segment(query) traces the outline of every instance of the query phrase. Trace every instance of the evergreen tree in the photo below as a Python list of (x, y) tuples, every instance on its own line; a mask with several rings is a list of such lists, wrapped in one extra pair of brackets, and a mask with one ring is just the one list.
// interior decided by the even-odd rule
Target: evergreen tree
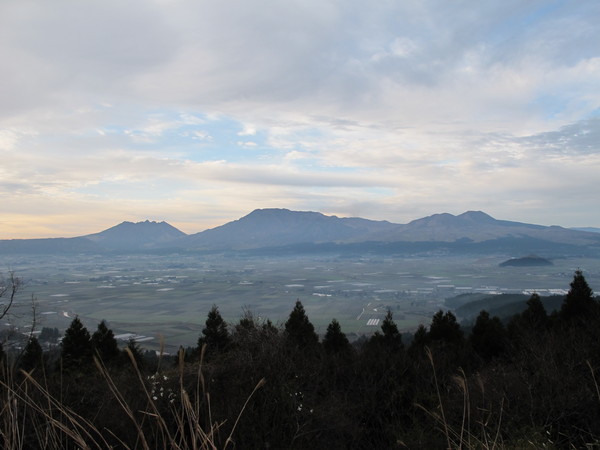
[(341, 330), (339, 322), (334, 318), (331, 323), (328, 325), (327, 330), (322, 343), (325, 351), (329, 354), (340, 354), (349, 351), (350, 347), (349, 341), (346, 336)]
[(393, 320), (393, 316), (392, 311), (388, 310), (381, 326), (381, 334), (378, 330), (370, 339), (370, 346), (372, 350), (374, 346), (379, 346), (387, 352), (395, 352), (403, 350), (402, 336)]
[(521, 319), (525, 326), (537, 329), (542, 329), (548, 326), (548, 315), (539, 295), (537, 293), (533, 293), (527, 303), (527, 308), (521, 315)]
[(107, 327), (105, 320), (102, 320), (98, 325), (97, 330), (92, 334), (91, 341), (93, 352), (98, 355), (102, 361), (106, 363), (115, 360), (120, 353), (117, 342), (111, 329)]
[(488, 361), (502, 354), (506, 350), (507, 338), (506, 331), (502, 323), (499, 318), (495, 316), (490, 318), (488, 311), (481, 311), (477, 318), (470, 337), (470, 341), (473, 349), (483, 360)]
[(411, 383), (406, 355), (403, 349), (402, 337), (393, 319), (392, 312), (388, 310), (382, 322), (381, 329), (373, 334), (361, 351), (357, 370), (361, 396), (359, 416), (364, 417), (365, 428), (369, 432), (360, 440), (373, 439), (369, 434), (373, 434), (377, 436), (371, 445), (361, 442), (360, 447), (386, 448), (391, 447), (393, 442), (398, 440), (398, 426), (402, 412), (408, 410), (411, 401), (408, 396), (408, 387)]
[(464, 336), (455, 315), (449, 311), (445, 313), (440, 309), (433, 317), (429, 330), (428, 337), (430, 341), (442, 341), (449, 344), (462, 344), (464, 340)]
[(253, 313), (249, 310), (245, 310), (243, 315), (239, 322), (235, 327), (235, 331), (239, 333), (250, 332), (256, 330), (256, 320)]
[(39, 336), (39, 341), (44, 342), (55, 343), (58, 341), (59, 335), (59, 331), (57, 328), (53, 328), (43, 327)]
[(63, 362), (63, 366), (67, 368), (75, 367), (92, 362), (91, 361), (92, 351), (92, 346), (89, 332), (83, 325), (79, 318), (75, 317), (68, 328), (65, 332), (62, 342), (62, 349), (61, 354)]
[(198, 341), (198, 350), (201, 351), (203, 345), (206, 344), (208, 352), (215, 353), (225, 350), (230, 344), (230, 336), (228, 331), (226, 322), (223, 319), (216, 305), (213, 305), (209, 313), (205, 323), (205, 327), (202, 331), (203, 336), (200, 337)]
[(532, 339), (538, 339), (533, 335), (538, 335), (542, 332), (548, 331), (551, 321), (557, 322), (554, 318), (549, 317), (539, 295), (534, 292), (528, 300), (526, 309), (520, 314), (513, 316), (506, 327), (508, 340), (515, 348), (521, 348), (530, 346)]
[(316, 346), (318, 343), (318, 337), (314, 330), (314, 327), (306, 315), (305, 311), (301, 302), (297, 300), (294, 308), (290, 314), (288, 319), (285, 324), (285, 338), (287, 343), (295, 347), (302, 349), (310, 348)]
[(43, 352), (42, 348), (39, 343), (38, 339), (34, 335), (29, 339), (19, 363), (20, 368), (28, 372), (43, 365)]
[(398, 329), (397, 325), (393, 320), (393, 316), (392, 311), (388, 309), (387, 313), (382, 323), (381, 328), (383, 335), (383, 339), (387, 347), (391, 350), (403, 350), (402, 336)]
[(573, 280), (570, 284), (570, 289), (562, 305), (560, 313), (560, 318), (566, 321), (570, 321), (574, 319), (585, 319), (598, 313), (598, 307), (597, 303), (594, 299), (592, 290), (587, 283), (581, 270), (576, 270)]
[(425, 347), (429, 344), (429, 340), (427, 328), (422, 324), (420, 324), (414, 334), (413, 339), (409, 348), (409, 354), (414, 357), (423, 356)]
[[(138, 343), (137, 343), (133, 337), (129, 338), (126, 348), (131, 354), (133, 358), (139, 369), (142, 369), (144, 361), (143, 356), (142, 350)], [(124, 348), (124, 356), (127, 361), (131, 362), (130, 357)]]
[(272, 323), (270, 319), (266, 319), (268, 320), (262, 325), (262, 330), (265, 334), (270, 336), (274, 336), (278, 335), (279, 331), (277, 327)]

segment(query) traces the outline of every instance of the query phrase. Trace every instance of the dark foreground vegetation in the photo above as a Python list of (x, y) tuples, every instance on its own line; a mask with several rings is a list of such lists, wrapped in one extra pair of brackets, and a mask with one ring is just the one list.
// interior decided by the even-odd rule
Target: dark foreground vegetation
[(410, 341), (400, 334), (389, 311), (378, 333), (351, 345), (334, 319), (320, 341), (299, 300), (281, 329), (246, 312), (237, 324), (225, 324), (216, 306), (210, 311), (197, 348), (181, 349), (179, 356), (148, 356), (132, 340), (125, 349), (119, 349), (112, 332), (103, 321), (91, 334), (76, 317), (56, 348), (45, 351), (34, 336), (19, 355), (4, 354), (0, 382), (0, 436), (3, 448), (174, 448), (191, 449), (226, 448), (371, 449), (404, 448), (587, 448), (600, 445), (600, 306), (579, 270), (559, 311), (548, 314), (537, 294), (532, 295), (525, 311), (505, 323), (482, 310), (469, 330), (462, 329), (452, 312), (437, 312), (428, 327), (420, 326)]

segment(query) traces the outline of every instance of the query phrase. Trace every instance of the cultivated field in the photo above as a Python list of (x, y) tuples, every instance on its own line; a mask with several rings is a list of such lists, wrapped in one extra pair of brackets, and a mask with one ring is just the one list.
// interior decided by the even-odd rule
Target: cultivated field
[(393, 311), (395, 320), (402, 331), (412, 331), (421, 323), (428, 324), (433, 313), (444, 306), (444, 299), (463, 292), (507, 292), (536, 291), (542, 294), (567, 291), (575, 269), (581, 268), (592, 288), (600, 291), (600, 260), (584, 259), (557, 259), (551, 267), (529, 268), (497, 267), (506, 257), (425, 257), (421, 258), (335, 257), (262, 258), (224, 257), (185, 254), (171, 255), (152, 255), (139, 254), (102, 256), (0, 256), (0, 263), (5, 273), (10, 269), (26, 281), (11, 323), (26, 328), (32, 321), (32, 296), (35, 304), (36, 328), (55, 327), (64, 330), (76, 314), (92, 332), (103, 318), (117, 334), (134, 334), (144, 347), (157, 348), (162, 335), (170, 351), (181, 345), (195, 345), (211, 305), (216, 304), (227, 322), (236, 323), (246, 309), (256, 316), (281, 324), (285, 321), (296, 300), (300, 299), (318, 332), (323, 333), (331, 319), (336, 318), (350, 338), (376, 331), (388, 308)]

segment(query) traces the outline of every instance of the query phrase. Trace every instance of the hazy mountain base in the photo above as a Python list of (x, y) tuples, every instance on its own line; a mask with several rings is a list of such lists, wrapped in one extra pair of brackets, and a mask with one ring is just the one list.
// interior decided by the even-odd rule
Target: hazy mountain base
[(564, 257), (570, 257), (595, 258), (600, 257), (600, 246), (583, 246), (564, 243), (553, 243), (541, 239), (525, 237), (505, 237), (479, 242), (475, 242), (467, 238), (462, 238), (453, 242), (427, 241), (405, 242), (384, 242), (372, 241), (356, 243), (304, 243), (281, 246), (268, 246), (255, 249), (232, 251), (227, 253), (233, 254), (257, 256), (302, 255), (338, 255), (348, 257), (355, 257), (372, 255), (413, 257), (417, 256), (441, 256), (502, 255), (518, 255), (533, 253), (549, 258)]
[(302, 212), (283, 209), (265, 209), (254, 211), (246, 216), (218, 227), (188, 236), (165, 222), (125, 222), (102, 232), (71, 239), (0, 240), (0, 252), (8, 253), (97, 252), (163, 251), (224, 252), (268, 251), (287, 254), (291, 251), (297, 253), (366, 252), (379, 254), (436, 253), (478, 253), (515, 250), (519, 253), (536, 253), (542, 255), (600, 255), (600, 234), (568, 229), (556, 226), (543, 226), (495, 219), (481, 211), (470, 211), (456, 216), (445, 213), (418, 219), (404, 225), (358, 218), (340, 218), (315, 212)]

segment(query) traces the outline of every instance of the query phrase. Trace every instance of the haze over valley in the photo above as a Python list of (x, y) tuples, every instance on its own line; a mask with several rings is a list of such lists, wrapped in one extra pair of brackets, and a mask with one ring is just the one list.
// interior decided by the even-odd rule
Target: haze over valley
[[(126, 222), (94, 234), (68, 239), (0, 241), (0, 262), (25, 280), (25, 288), (18, 297), (19, 308), (24, 311), (31, 308), (31, 295), (35, 298), (37, 327), (55, 327), (64, 330), (76, 315), (90, 325), (105, 319), (124, 342), (133, 336), (144, 347), (157, 349), (162, 338), (172, 352), (180, 345), (195, 345), (210, 307), (216, 304), (226, 320), (234, 324), (246, 311), (281, 324), (298, 298), (302, 301), (318, 333), (323, 333), (331, 319), (336, 317), (351, 340), (376, 331), (389, 308), (402, 332), (413, 332), (419, 324), (427, 324), (435, 311), (457, 306), (445, 300), (468, 293), (484, 295), (517, 294), (564, 295), (574, 270), (583, 269), (591, 285), (600, 284), (599, 234), (495, 219), (482, 212), (467, 212), (459, 215), (439, 214), (401, 224), (357, 218), (338, 218), (317, 213), (274, 209), (257, 210), (235, 221), (189, 236), (166, 223), (146, 221), (137, 223)], [(502, 263), (535, 253), (550, 265), (527, 267), (502, 267)], [(26, 327), (32, 319), (26, 314), (17, 324)]]

